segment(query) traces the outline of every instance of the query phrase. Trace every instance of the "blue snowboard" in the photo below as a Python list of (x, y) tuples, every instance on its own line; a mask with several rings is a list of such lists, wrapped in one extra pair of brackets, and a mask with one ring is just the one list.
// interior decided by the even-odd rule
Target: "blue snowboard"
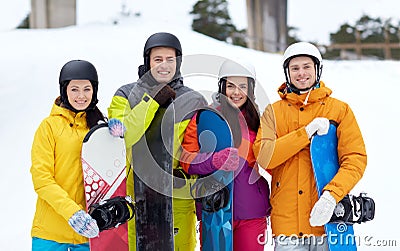
[[(210, 175), (202, 178), (203, 179), (208, 179), (213, 178), (222, 183), (229, 189), (229, 201), (225, 207), (215, 212), (208, 212), (202, 209), (202, 250), (209, 251), (215, 250), (222, 251), (229, 251), (233, 250), (233, 226), (232, 222), (233, 210), (233, 172), (217, 171)], [(230, 129), (226, 121), (216, 111), (209, 109), (203, 109), (198, 112), (197, 119), (197, 131), (199, 140), (200, 152), (214, 152), (219, 151), (225, 148), (233, 146), (233, 142)]]
[[(323, 188), (331, 181), (338, 171), (339, 167), (337, 148), (338, 141), (337, 138), (335, 125), (331, 124), (327, 135), (320, 136), (316, 135), (311, 139), (310, 153), (318, 192), (318, 196), (321, 196)], [(324, 226), (327, 237), (329, 248), (330, 251), (353, 251), (357, 250), (354, 233), (353, 226), (345, 223), (329, 223)]]

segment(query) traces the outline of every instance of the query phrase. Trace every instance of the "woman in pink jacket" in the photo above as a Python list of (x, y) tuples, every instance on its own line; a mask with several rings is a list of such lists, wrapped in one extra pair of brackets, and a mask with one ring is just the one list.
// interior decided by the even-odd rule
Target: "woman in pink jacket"
[(267, 226), (266, 220), (270, 210), (269, 197), (269, 186), (267, 181), (258, 174), (258, 167), (253, 152), (252, 147), (259, 124), (259, 114), (254, 96), (255, 74), (253, 65), (245, 66), (227, 59), (222, 65), (219, 72), (219, 89), (217, 94), (213, 96), (214, 102), (213, 106), (225, 117), (231, 129), (236, 146), (212, 153), (200, 153), (197, 133), (196, 114), (192, 119), (186, 130), (182, 145), (184, 149), (181, 159), (181, 164), (184, 170), (189, 174), (207, 175), (217, 170), (234, 171), (233, 212), (233, 226), (234, 250), (263, 250), (263, 244), (259, 236), (264, 236)]

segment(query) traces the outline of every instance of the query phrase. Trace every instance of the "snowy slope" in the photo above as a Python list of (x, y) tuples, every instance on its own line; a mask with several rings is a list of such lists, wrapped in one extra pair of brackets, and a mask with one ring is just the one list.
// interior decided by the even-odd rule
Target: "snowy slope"
[[(145, 40), (150, 34), (160, 31), (167, 31), (176, 34), (181, 40), (184, 55), (207, 54), (223, 57), (243, 57), (253, 62), (256, 67), (258, 80), (257, 89), (257, 100), (263, 108), (269, 100), (274, 101), (278, 99), (275, 90), (284, 80), (281, 64), (281, 55), (265, 53), (233, 46), (211, 39), (190, 30), (191, 17), (187, 14), (194, 1), (181, 1), (177, 0), (161, 1), (152, 0), (142, 1), (129, 1), (132, 12), (140, 11), (142, 16), (118, 17), (119, 6), (112, 5), (107, 1), (86, 0), (79, 2), (79, 26), (48, 30), (12, 30), (0, 31), (0, 112), (3, 116), (3, 123), (0, 124), (2, 171), (0, 178), (0, 196), (3, 205), (0, 210), (2, 217), (2, 230), (0, 230), (1, 250), (29, 250), (31, 245), (30, 228), (35, 207), (36, 195), (33, 190), (29, 171), (30, 165), (30, 151), (34, 133), (41, 120), (49, 114), (51, 106), (58, 93), (58, 78), (59, 70), (65, 62), (77, 58), (89, 60), (97, 67), (100, 79), (99, 106), (105, 112), (116, 89), (120, 86), (137, 79), (137, 67), (142, 61), (142, 51)], [(368, 154), (368, 168), (362, 180), (355, 188), (354, 192), (366, 191), (376, 200), (377, 208), (376, 219), (372, 222), (354, 227), (360, 239), (360, 250), (378, 250), (378, 241), (397, 240), (397, 246), (400, 246), (397, 227), (400, 223), (399, 217), (396, 217), (398, 202), (396, 192), (400, 189), (398, 178), (400, 174), (397, 153), (400, 136), (396, 132), (400, 118), (399, 106), (396, 99), (400, 76), (400, 62), (388, 61), (353, 61), (349, 62), (325, 61), (322, 78), (328, 86), (333, 89), (333, 96), (348, 102), (354, 111), (364, 136)], [(191, 70), (190, 75), (185, 78), (187, 85), (206, 94), (217, 89), (216, 80), (209, 77), (197, 78), (201, 73), (196, 74)], [(266, 250), (272, 250), (271, 241), (266, 245)], [(96, 14), (90, 7), (96, 2)], [(387, 247), (383, 250), (397, 250), (396, 247)], [(118, 25), (111, 24), (116, 20), (120, 21)], [(199, 68), (208, 62), (202, 62)]]

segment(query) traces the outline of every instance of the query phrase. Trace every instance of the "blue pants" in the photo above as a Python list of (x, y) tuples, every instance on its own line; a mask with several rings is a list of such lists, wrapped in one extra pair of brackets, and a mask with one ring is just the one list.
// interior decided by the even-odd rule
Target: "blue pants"
[(54, 241), (42, 239), (41, 238), (33, 237), (32, 240), (32, 251), (89, 251), (90, 249), (89, 247), (89, 243), (78, 244), (60, 243)]
[(329, 251), (329, 249), (326, 237), (318, 236), (311, 236), (308, 238), (303, 238), (295, 236), (284, 236), (280, 235), (280, 236), (275, 237), (275, 246), (274, 251)]

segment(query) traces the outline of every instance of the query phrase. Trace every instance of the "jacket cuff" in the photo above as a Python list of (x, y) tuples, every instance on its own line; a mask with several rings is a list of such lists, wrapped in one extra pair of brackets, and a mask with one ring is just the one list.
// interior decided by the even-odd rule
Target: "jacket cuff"
[(213, 153), (198, 153), (191, 163), (189, 168), (188, 170), (188, 174), (190, 175), (194, 174), (205, 175), (209, 174), (215, 171), (215, 167), (212, 164), (212, 159)]

